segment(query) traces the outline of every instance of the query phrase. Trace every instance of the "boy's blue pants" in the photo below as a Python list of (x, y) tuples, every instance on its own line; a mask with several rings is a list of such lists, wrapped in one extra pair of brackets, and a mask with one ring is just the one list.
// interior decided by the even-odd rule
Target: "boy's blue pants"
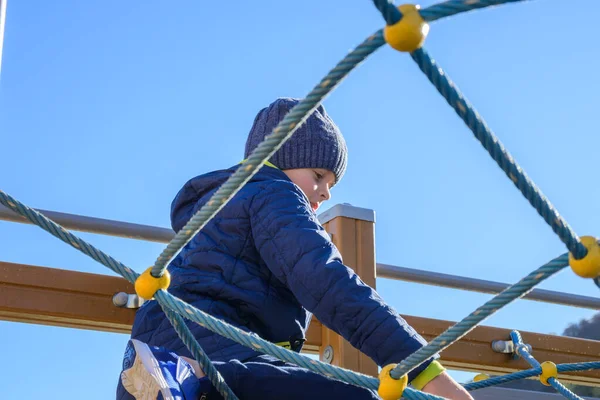
[[(375, 392), (368, 389), (333, 380), (322, 375), (283, 361), (268, 355), (262, 355), (243, 362), (236, 360), (226, 362), (214, 362), (214, 364), (234, 393), (242, 400), (251, 399), (272, 400), (313, 400), (322, 399), (333, 400), (337, 399), (344, 400), (371, 400), (380, 399)], [(206, 400), (216, 399), (221, 400), (221, 396), (213, 389)]]
[[(261, 355), (242, 362), (235, 360), (224, 362), (213, 361), (213, 363), (229, 386), (240, 400), (258, 399), (263, 400), (316, 400), (320, 399), (335, 400), (373, 400), (380, 399), (374, 391), (337, 381), (292, 364), (287, 363), (269, 355)], [(123, 400), (133, 398), (125, 390), (119, 380), (117, 391), (117, 399)], [(207, 398), (185, 400), (222, 400), (223, 398), (213, 387)]]

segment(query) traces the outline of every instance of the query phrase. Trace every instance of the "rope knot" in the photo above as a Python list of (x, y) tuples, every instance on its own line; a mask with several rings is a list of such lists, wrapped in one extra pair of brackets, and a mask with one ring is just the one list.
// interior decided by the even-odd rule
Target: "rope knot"
[(419, 12), (419, 6), (411, 4), (405, 4), (398, 7), (402, 15), (401, 19), (393, 25), (387, 25), (384, 29), (384, 40), (393, 48), (402, 52), (412, 52), (421, 47), (429, 31), (429, 25), (421, 16)]
[(582, 259), (576, 259), (574, 255), (570, 252), (569, 255), (569, 264), (574, 273), (583, 278), (595, 278), (600, 276), (600, 245), (597, 239), (591, 236), (584, 236), (580, 239), (583, 246), (587, 249), (587, 253)]
[(539, 378), (541, 383), (547, 386), (551, 386), (552, 385), (548, 382), (549, 378), (557, 378), (558, 374), (558, 372), (556, 364), (552, 362), (548, 361), (541, 363), (541, 368), (542, 372)]
[(389, 364), (382, 369), (379, 374), (379, 382), (378, 395), (384, 400), (396, 400), (401, 398), (403, 393), (407, 386), (408, 382), (408, 375), (403, 375), (400, 379), (396, 380), (390, 375), (390, 371), (398, 365), (396, 364)]
[(490, 378), (491, 377), (487, 374), (483, 373), (479, 373), (473, 378), (473, 382), (478, 382), (486, 380)]
[(138, 296), (146, 300), (151, 300), (154, 296), (157, 291), (161, 289), (166, 289), (169, 287), (171, 278), (169, 272), (165, 270), (164, 274), (160, 277), (155, 277), (151, 275), (152, 267), (149, 267), (136, 279), (134, 287), (136, 292)]

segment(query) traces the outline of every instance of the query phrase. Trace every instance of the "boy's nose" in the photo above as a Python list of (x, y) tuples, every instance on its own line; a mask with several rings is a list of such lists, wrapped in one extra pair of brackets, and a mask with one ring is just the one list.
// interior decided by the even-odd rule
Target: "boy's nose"
[(330, 197), (330, 192), (328, 188), (326, 187), (324, 188), (323, 188), (321, 192), (321, 196), (324, 200), (325, 201), (329, 200), (331, 196)]

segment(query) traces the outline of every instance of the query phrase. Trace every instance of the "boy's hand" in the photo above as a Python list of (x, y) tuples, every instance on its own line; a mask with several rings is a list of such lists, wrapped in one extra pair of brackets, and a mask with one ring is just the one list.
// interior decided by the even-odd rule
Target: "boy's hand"
[(439, 396), (449, 399), (456, 400), (473, 400), (473, 397), (459, 384), (445, 372), (443, 372), (424, 386), (422, 391)]

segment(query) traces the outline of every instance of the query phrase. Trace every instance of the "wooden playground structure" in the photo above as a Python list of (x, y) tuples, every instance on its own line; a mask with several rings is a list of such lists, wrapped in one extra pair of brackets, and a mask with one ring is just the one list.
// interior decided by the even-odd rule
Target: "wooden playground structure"
[[(0, 262), (0, 320), (122, 333), (126, 335), (130, 332), (136, 309), (116, 306), (112, 300), (118, 293), (135, 294), (132, 285), (123, 278), (28, 265)], [(345, 264), (354, 269), (367, 284), (376, 287), (378, 269), (375, 254), (375, 220), (373, 211), (346, 205), (338, 205), (318, 216), (342, 254)], [(527, 363), (508, 354), (496, 352), (492, 347), (492, 342), (508, 340), (510, 330), (485, 326), (479, 326), (440, 354), (444, 365), (451, 369), (491, 374), (504, 374), (530, 368)], [(318, 355), (321, 361), (374, 376), (377, 376), (377, 365), (314, 318), (307, 333), (307, 339), (303, 352)], [(568, 363), (597, 361), (600, 357), (600, 341), (589, 340), (521, 331), (525, 343), (532, 345), (532, 353), (537, 359), (557, 363)], [(171, 233), (166, 229), (39, 210), (67, 228), (83, 231), (157, 241), (168, 241)], [(403, 316), (427, 341), (440, 334), (455, 322), (412, 316)], [(595, 386), (600, 386), (600, 370), (571, 373), (561, 373), (558, 378), (564, 382)], [(544, 290), (547, 300), (533, 291), (531, 297), (543, 301), (556, 302), (550, 298), (565, 298), (561, 303), (575, 305), (595, 299)], [(0, 208), (0, 219), (25, 223), (26, 221), (5, 208)]]
[[(0, 261), (0, 320), (129, 334), (136, 311), (135, 303), (131, 306), (115, 304), (115, 295), (135, 300), (133, 285), (123, 278), (38, 266), (18, 264)], [(377, 278), (389, 278), (496, 294), (506, 285), (474, 279), (407, 269), (393, 266), (378, 265), (376, 261), (375, 224), (374, 211), (339, 204), (321, 215), (320, 219), (343, 256), (345, 264), (354, 269), (364, 282), (376, 289)], [(510, 329), (479, 326), (441, 353), (441, 362), (450, 369), (498, 375), (529, 369), (530, 365), (522, 359), (493, 349), (493, 342), (509, 340)], [(376, 377), (379, 369), (372, 361), (335, 333), (314, 318), (307, 333), (303, 353), (318, 354), (321, 361)], [(589, 340), (521, 331), (524, 342), (530, 345), (536, 359), (560, 364), (600, 361), (600, 341)], [(67, 228), (87, 232), (167, 243), (174, 233), (168, 229), (39, 210), (44, 215)], [(600, 299), (536, 289), (524, 298), (560, 304), (599, 309)], [(455, 322), (404, 315), (405, 319), (427, 340), (434, 339)], [(557, 376), (562, 382), (600, 387), (600, 370), (568, 373), (561, 373)], [(550, 399), (559, 398), (553, 394), (525, 394), (509, 389), (495, 389), (480, 396), (473, 394), (478, 399), (523, 398)], [(7, 0), (0, 0), (0, 72), (2, 59), (3, 40)], [(0, 220), (27, 223), (27, 221), (0, 205)]]

